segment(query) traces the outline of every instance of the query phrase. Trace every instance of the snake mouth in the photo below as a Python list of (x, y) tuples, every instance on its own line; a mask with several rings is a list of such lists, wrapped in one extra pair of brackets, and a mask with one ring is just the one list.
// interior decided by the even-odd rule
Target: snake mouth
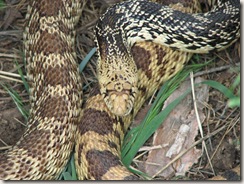
[(114, 90), (113, 90), (109, 92), (108, 96), (107, 103), (106, 103), (108, 107), (111, 111), (112, 113), (118, 116), (125, 116), (129, 114), (131, 112), (134, 100), (133, 96), (131, 95), (129, 90), (123, 90), (119, 92)]

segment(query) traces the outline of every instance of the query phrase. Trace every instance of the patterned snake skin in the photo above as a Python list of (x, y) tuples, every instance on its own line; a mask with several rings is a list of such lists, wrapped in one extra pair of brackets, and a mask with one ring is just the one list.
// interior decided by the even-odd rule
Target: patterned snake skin
[(56, 179), (64, 168), (69, 158), (75, 142), (75, 137), (76, 127), (81, 114), (82, 92), (82, 83), (78, 71), (78, 67), (74, 45), (75, 37), (74, 25), (79, 20), (80, 8), (80, 3), (75, 1), (71, 2), (55, 1), (41, 1), (33, 1), (32, 5), (28, 7), (27, 20), (28, 20), (24, 34), (25, 46), (25, 52), (27, 63), (27, 71), (30, 88), (30, 97), (31, 107), (30, 116), (27, 129), (22, 137), (13, 148), (0, 157), (0, 179), (30, 179), (41, 180)]
[[(176, 74), (190, 58), (193, 53), (205, 53), (226, 48), (238, 39), (240, 35), (240, 2), (236, 0), (223, 0), (210, 12), (203, 14), (186, 14), (158, 4), (141, 0), (124, 2), (109, 8), (103, 16), (99, 19), (95, 32), (99, 58), (97, 67), (99, 86), (92, 91), (82, 111), (82, 83), (78, 71), (75, 49), (75, 27), (81, 13), (81, 6), (78, 0), (37, 0), (32, 2), (28, 9), (27, 18), (27, 23), (24, 36), (25, 53), (27, 62), (27, 71), (30, 88), (31, 111), (26, 132), (14, 147), (0, 156), (0, 179), (33, 179), (38, 180), (57, 179), (67, 162), (75, 143), (75, 159), (77, 172), (79, 179), (129, 180), (139, 178), (128, 171), (121, 162), (120, 155), (121, 144), (125, 133), (134, 117), (146, 99), (167, 80)], [(193, 13), (190, 11), (186, 8), (186, 12)]]

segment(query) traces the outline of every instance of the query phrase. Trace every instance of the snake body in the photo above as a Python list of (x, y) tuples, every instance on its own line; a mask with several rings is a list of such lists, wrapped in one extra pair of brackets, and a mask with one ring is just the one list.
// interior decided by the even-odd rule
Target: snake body
[(82, 98), (82, 87), (77, 65), (74, 45), (75, 27), (81, 12), (81, 6), (78, 0), (57, 0), (53, 1), (47, 0), (33, 1), (28, 9), (26, 30), (24, 36), (28, 78), (30, 85), (30, 93), (31, 109), (26, 132), (14, 147), (0, 157), (0, 179), (57, 179), (69, 159), (75, 141), (75, 159), (77, 172), (79, 179), (138, 179), (138, 177), (130, 173), (121, 163), (120, 154), (121, 144), (125, 133), (134, 117), (145, 101), (160, 85), (178, 72), (190, 58), (193, 53), (206, 53), (211, 51), (224, 49), (238, 39), (240, 35), (240, 2), (236, 0), (223, 0), (209, 13), (188, 14), (151, 2), (140, 0), (123, 2), (108, 9), (98, 22), (95, 31), (96, 40), (99, 58), (97, 67), (99, 86), (92, 91), (82, 112), (81, 110)]
[(77, 0), (64, 3), (64, 1), (57, 1), (39, 0), (33, 2), (28, 8), (26, 29), (24, 35), (26, 60), (28, 64), (27, 69), (28, 78), (30, 86), (30, 99), (31, 107), (27, 130), (14, 147), (0, 157), (0, 179), (12, 179), (45, 180), (56, 179), (64, 168), (69, 158), (74, 145), (76, 127), (81, 113), (82, 87), (81, 79), (78, 73), (78, 66), (76, 62), (76, 55), (74, 46), (75, 36), (74, 28), (75, 24), (79, 19), (80, 9), (80, 4)]

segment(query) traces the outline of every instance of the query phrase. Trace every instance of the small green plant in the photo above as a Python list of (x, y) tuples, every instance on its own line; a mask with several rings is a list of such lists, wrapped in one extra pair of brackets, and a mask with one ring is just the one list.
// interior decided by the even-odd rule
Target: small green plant
[[(239, 107), (240, 107), (240, 73), (239, 73), (236, 78), (233, 84), (229, 88), (218, 82), (217, 81), (209, 80), (202, 82), (203, 83), (208, 85), (213, 88), (217, 89), (219, 91), (227, 98), (228, 98), (228, 102), (227, 103), (230, 108)], [(237, 95), (235, 95), (234, 91), (237, 87)]]
[(25, 119), (27, 121), (29, 115), (28, 110), (25, 109), (23, 102), (21, 98), (17, 92), (11, 88), (9, 87), (5, 84), (0, 83), (0, 84), (9, 94), (12, 98), (18, 109)]
[(237, 88), (237, 95), (236, 95), (232, 97), (228, 100), (228, 106), (232, 108), (236, 107), (240, 107), (240, 73), (239, 73), (231, 87), (232, 92), (233, 91)]
[(65, 168), (61, 174), (59, 178), (59, 180), (78, 180), (75, 167), (74, 155), (72, 152), (72, 155), (70, 159)]
[[(21, 113), (27, 122), (27, 120), (29, 115), (29, 111), (25, 109), (23, 102), (19, 94), (14, 90), (7, 85), (3, 83), (0, 83), (0, 84), (9, 94), (12, 98), (18, 109)], [(23, 81), (25, 88), (28, 93), (29, 89), (29, 86), (26, 80), (25, 79), (23, 72), (19, 64), (16, 61), (16, 65), (18, 69), (18, 72), (20, 76), (22, 81)]]

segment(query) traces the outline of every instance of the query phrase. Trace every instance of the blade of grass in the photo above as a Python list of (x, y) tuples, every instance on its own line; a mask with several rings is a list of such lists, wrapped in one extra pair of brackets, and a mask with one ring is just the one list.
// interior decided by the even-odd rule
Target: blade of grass
[(231, 84), (231, 88), (232, 92), (238, 85), (239, 87), (240, 81), (240, 73), (239, 73), (236, 78), (232, 85)]
[(78, 179), (77, 176), (75, 165), (74, 154), (72, 154), (71, 159), (71, 163), (70, 161), (71, 167), (71, 175), (73, 180), (77, 180)]
[(0, 0), (0, 10), (4, 9), (6, 6), (6, 5), (3, 0)]
[(91, 50), (82, 61), (79, 66), (79, 72), (81, 73), (84, 69), (91, 57), (95, 54), (96, 50), (96, 48), (95, 48), (91, 49)]
[(27, 121), (29, 115), (28, 111), (24, 108), (24, 105), (21, 99), (21, 98), (16, 91), (12, 89), (1, 83), (0, 84), (9, 94), (13, 100), (16, 105), (18, 109), (25, 119)]
[(207, 81), (203, 81), (202, 84), (206, 84), (213, 88), (217, 89), (218, 90), (223, 94), (224, 94), (224, 96), (228, 98), (232, 98), (235, 97), (235, 96), (231, 90), (222, 84), (216, 81), (210, 80), (205, 80)]
[(65, 167), (63, 171), (60, 175), (58, 179), (61, 180), (78, 180), (75, 167), (74, 159), (74, 155), (73, 152), (69, 161)]
[(128, 169), (130, 172), (135, 174), (138, 175), (142, 176), (144, 179), (149, 180), (151, 179), (151, 177), (147, 175), (147, 174), (143, 172), (138, 170), (131, 167), (128, 167)]
[(228, 105), (230, 108), (239, 107), (240, 107), (240, 96), (236, 96), (238, 97), (234, 97), (228, 100)]
[(62, 176), (64, 180), (69, 180), (67, 181), (72, 180), (72, 177), (69, 172), (66, 172), (62, 173)]
[(29, 95), (29, 85), (23, 74), (23, 72), (20, 66), (16, 60), (15, 62), (18, 69), (18, 72), (21, 78), (21, 80), (22, 80), (26, 90), (28, 93)]
[[(169, 98), (168, 97), (178, 86), (189, 74), (191, 70), (191, 67), (194, 68), (194, 71), (196, 71), (200, 69), (202, 67), (206, 65), (206, 64), (195, 64), (190, 67), (186, 67), (185, 71), (183, 71), (178, 74), (173, 78), (172, 79), (167, 81), (161, 88), (154, 102), (148, 112), (143, 122), (146, 120), (149, 121), (158, 114), (158, 113), (161, 109), (163, 103), (165, 99)], [(133, 132), (131, 131), (136, 131), (136, 129), (134, 130), (132, 129), (125, 135), (124, 144), (125, 145), (130, 141), (129, 138)], [(127, 147), (123, 147), (122, 150), (125, 149), (124, 152), (125, 153), (130, 149)], [(138, 128), (140, 128), (139, 126)]]

